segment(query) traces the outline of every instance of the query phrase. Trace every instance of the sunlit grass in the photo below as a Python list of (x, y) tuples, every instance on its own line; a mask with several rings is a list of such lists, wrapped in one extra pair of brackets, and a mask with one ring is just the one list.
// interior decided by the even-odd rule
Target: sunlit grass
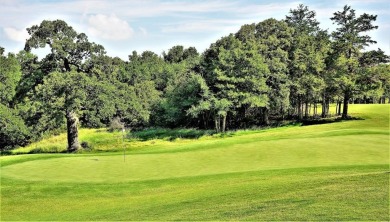
[(157, 180), (122, 183), (86, 183), (30, 182), (7, 179), (2, 179), (2, 220), (44, 220), (49, 221), (56, 220), (125, 220), (129, 221), (138, 220), (281, 220), (319, 221), (370, 220), (388, 221), (389, 217), (388, 210), (389, 203), (388, 194), (389, 182), (388, 165), (365, 165), (367, 166), (328, 167), (247, 172)]
[[(351, 105), (350, 111), (351, 115), (366, 119), (367, 121), (358, 120), (338, 122), (330, 124), (314, 125), (301, 127), (298, 125), (291, 125), (269, 129), (245, 130), (232, 131), (222, 135), (217, 133), (213, 135), (212, 131), (198, 131), (191, 129), (177, 129), (170, 132), (165, 129), (153, 129), (137, 132), (128, 132), (124, 135), (120, 132), (109, 132), (105, 129), (79, 129), (79, 138), (80, 142), (86, 142), (92, 147), (92, 151), (120, 151), (124, 149), (131, 152), (160, 152), (191, 148), (218, 143), (229, 143), (236, 138), (239, 143), (252, 140), (250, 139), (263, 140), (297, 138), (325, 137), (334, 134), (338, 135), (361, 134), (378, 134), (388, 135), (389, 117), (389, 105)], [(11, 151), (12, 154), (35, 153), (47, 153), (66, 152), (66, 133), (64, 133)]]
[[(123, 143), (121, 132), (111, 133), (105, 130), (81, 129), (80, 141), (86, 141), (94, 146), (95, 151), (76, 154), (42, 154), (1, 156), (1, 220), (10, 220), (160, 220), (287, 220), (314, 221), (366, 220), (389, 221), (389, 149), (390, 145), (389, 128), (389, 105), (351, 105), (351, 115), (365, 119), (310, 126), (290, 126), (261, 130), (246, 130), (200, 137), (199, 139), (179, 139), (171, 140), (164, 137), (145, 141), (127, 137)], [(67, 139), (58, 137), (43, 142), (48, 144)], [(126, 157), (121, 151), (126, 146)]]

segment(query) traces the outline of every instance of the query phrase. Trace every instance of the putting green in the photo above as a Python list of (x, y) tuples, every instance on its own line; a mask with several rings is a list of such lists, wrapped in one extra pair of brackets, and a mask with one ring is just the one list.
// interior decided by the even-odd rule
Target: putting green
[(333, 136), (313, 138), (293, 139), (288, 139), (269, 141), (256, 141), (243, 145), (239, 143), (228, 148), (219, 148), (185, 152), (152, 154), (135, 154), (127, 155), (125, 162), (122, 155), (96, 156), (71, 156), (30, 161), (2, 167), (2, 176), (10, 178), (31, 181), (97, 183), (95, 182), (113, 183), (131, 181), (136, 181), (219, 174), (235, 172), (256, 171), (262, 170), (327, 166), (359, 165), (374, 164), (384, 164), (388, 163), (389, 158), (386, 146), (388, 136), (381, 134), (363, 134), (358, 135)]

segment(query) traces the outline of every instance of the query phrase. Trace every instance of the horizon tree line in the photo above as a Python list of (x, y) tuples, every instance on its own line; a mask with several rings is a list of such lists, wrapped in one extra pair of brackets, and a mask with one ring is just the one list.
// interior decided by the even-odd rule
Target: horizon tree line
[[(316, 13), (303, 4), (291, 10), (284, 20), (269, 19), (256, 23), (243, 25), (237, 32), (223, 37), (214, 43), (201, 54), (193, 47), (174, 46), (160, 56), (148, 50), (139, 54), (133, 51), (126, 62), (117, 57), (108, 57), (103, 46), (89, 41), (85, 33), (78, 33), (63, 20), (44, 21), (27, 29), (30, 36), (26, 41), (24, 49), (15, 54), (4, 55), (4, 48), (0, 47), (0, 148), (4, 150), (30, 143), (39, 139), (44, 135), (67, 131), (68, 151), (73, 152), (79, 150), (78, 127), (106, 127), (115, 119), (119, 119), (128, 127), (134, 128), (157, 127), (187, 127), (205, 129), (213, 129), (217, 132), (224, 132), (228, 129), (246, 128), (256, 126), (269, 125), (273, 122), (287, 119), (300, 121), (310, 118), (325, 118), (329, 116), (329, 103), (336, 103), (336, 114), (348, 120), (348, 104), (352, 102), (367, 103), (385, 103), (390, 97), (390, 73), (389, 56), (381, 50), (364, 51), (365, 46), (376, 43), (366, 32), (379, 28), (373, 24), (378, 16), (364, 13), (358, 17), (352, 8), (346, 5), (341, 11), (335, 12), (331, 20), (338, 26), (332, 34), (322, 29), (315, 17)], [(30, 50), (49, 46), (50, 51), (41, 61)]]

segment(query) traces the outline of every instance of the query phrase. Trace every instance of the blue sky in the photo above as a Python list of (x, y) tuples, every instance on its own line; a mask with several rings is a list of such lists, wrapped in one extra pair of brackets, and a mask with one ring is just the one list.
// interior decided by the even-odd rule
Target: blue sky
[[(302, 3), (317, 12), (317, 18), (320, 22), (321, 28), (331, 31), (336, 28), (329, 19), (337, 11), (341, 11), (344, 5), (351, 5), (357, 14), (367, 13), (378, 15), (376, 23), (380, 29), (367, 33), (379, 43), (368, 48), (375, 49), (380, 48), (390, 55), (390, 0), (304, 0), (298, 1), (276, 0), (206, 0), (146, 0), (142, 1), (130, 0), (0, 0), (0, 46), (5, 47), (7, 52), (17, 52), (23, 48), (25, 40), (28, 36), (25, 29), (40, 22), (45, 19), (49, 20), (60, 19), (64, 20), (78, 32), (85, 32), (90, 40), (103, 45), (110, 56), (118, 56), (126, 60), (133, 50), (140, 52), (150, 50), (160, 54), (175, 45), (195, 46), (201, 53), (212, 43), (223, 36), (236, 32), (242, 24), (256, 23), (268, 18), (284, 19), (291, 8), (295, 8)], [(42, 50), (35, 53), (42, 54)]]

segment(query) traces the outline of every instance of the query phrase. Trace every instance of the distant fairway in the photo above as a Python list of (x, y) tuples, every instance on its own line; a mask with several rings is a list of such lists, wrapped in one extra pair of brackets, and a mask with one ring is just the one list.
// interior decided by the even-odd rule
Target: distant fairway
[[(210, 137), (197, 140), (181, 140), (170, 142), (157, 140), (151, 144), (147, 142), (134, 144), (126, 141), (127, 153), (125, 162), (122, 152), (76, 154), (38, 154), (1, 157), (1, 220), (389, 220), (389, 109), (390, 105), (351, 105), (350, 110), (351, 114), (365, 119), (320, 125), (284, 127), (260, 131), (240, 131), (227, 138)], [(112, 147), (112, 151), (119, 151), (122, 147)], [(110, 151), (110, 146), (104, 146), (106, 151)]]

